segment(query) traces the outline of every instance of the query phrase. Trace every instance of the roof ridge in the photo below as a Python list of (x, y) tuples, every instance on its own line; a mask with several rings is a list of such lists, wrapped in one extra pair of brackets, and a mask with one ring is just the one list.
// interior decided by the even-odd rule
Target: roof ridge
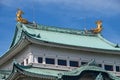
[[(101, 40), (110, 45), (113, 47), (116, 47), (116, 44), (109, 41), (102, 36), (103, 35), (98, 34), (98, 36)], [(118, 44), (118, 46), (119, 46), (119, 45)]]
[(79, 35), (92, 36), (94, 36), (97, 35), (91, 32), (92, 31), (80, 30), (70, 28), (66, 28), (53, 26), (49, 26), (40, 24), (22, 24), (29, 28), (36, 29), (44, 30), (49, 31), (57, 32), (64, 33), (74, 34)]

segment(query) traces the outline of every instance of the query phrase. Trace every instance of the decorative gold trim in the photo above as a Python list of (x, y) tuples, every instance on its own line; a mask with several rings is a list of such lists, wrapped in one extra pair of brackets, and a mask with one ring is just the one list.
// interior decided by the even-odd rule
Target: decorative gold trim
[(103, 21), (100, 20), (96, 21), (96, 23), (97, 27), (94, 29), (92, 29), (93, 33), (100, 33), (102, 30), (102, 22)]
[(26, 19), (22, 18), (22, 14), (24, 14), (24, 12), (22, 10), (18, 9), (16, 16), (16, 18), (17, 22), (21, 22), (22, 23), (27, 24), (28, 22)]

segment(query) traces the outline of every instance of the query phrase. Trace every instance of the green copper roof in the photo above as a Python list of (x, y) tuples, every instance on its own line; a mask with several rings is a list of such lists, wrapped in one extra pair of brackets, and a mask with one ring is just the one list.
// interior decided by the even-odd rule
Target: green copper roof
[(26, 67), (18, 65), (19, 67), (20, 68), (27, 72), (41, 75), (46, 76), (58, 77), (59, 73), (64, 72), (62, 71), (49, 69), (38, 68), (37, 66), (37, 68), (30, 66), (32, 67)]
[[(82, 66), (78, 68), (71, 71), (65, 72), (62, 77), (63, 79), (67, 80), (67, 79), (74, 80), (69, 78), (70, 78), (72, 78), (72, 77), (76, 78), (76, 80), (78, 79), (77, 77), (79, 77), (80, 75), (82, 75), (83, 72), (93, 72), (94, 73), (96, 72), (100, 74), (100, 73), (104, 73), (107, 74), (109, 76), (110, 80), (120, 80), (120, 78), (115, 76), (115, 75), (109, 72), (105, 71), (104, 69), (100, 68), (101, 67), (93, 66), (93, 65), (85, 65), (85, 66)], [(69, 76), (72, 76), (72, 77)], [(68, 78), (65, 78), (68, 77)], [(70, 78), (69, 77), (70, 77)], [(99, 80), (99, 79), (98, 79)], [(101, 80), (101, 79), (100, 80)]]
[[(50, 69), (44, 68), (45, 69), (41, 68), (32, 67), (32, 64), (31, 66), (27, 66), (19, 65), (18, 63), (14, 63), (13, 67), (13, 71), (12, 72), (8, 77), (9, 78), (5, 78), (8, 80), (15, 76), (16, 75), (17, 76), (19, 76), (15, 74), (19, 73), (17, 74), (21, 73), (20, 74), (28, 76), (41, 78), (45, 79), (60, 80), (58, 79), (62, 80), (60, 79), (67, 80), (69, 79), (65, 79), (64, 77), (70, 77), (71, 76), (73, 78), (77, 76), (80, 76), (82, 72), (87, 71), (95, 71), (101, 73), (101, 72), (104, 73), (108, 74), (111, 79), (114, 80), (120, 80), (120, 78), (114, 76), (101, 68), (94, 65), (89, 65), (91, 64), (83, 66), (72, 70), (70, 71), (63, 71)], [(70, 80), (74, 80), (72, 79), (71, 79)], [(76, 80), (78, 80), (77, 78)]]
[(120, 78), (117, 77), (112, 74), (113, 73), (108, 72), (100, 67), (98, 67), (97, 62), (96, 64), (95, 60), (90, 61), (88, 64), (86, 64), (80, 67), (67, 72), (64, 72), (63, 77), (65, 76), (69, 76), (67, 77), (72, 76), (78, 76), (83, 74), (81, 73), (87, 71), (90, 72), (92, 71), (100, 73), (104, 73), (108, 74), (109, 77), (114, 80), (120, 80)]
[[(19, 63), (14, 63), (12, 72), (11, 73), (6, 79), (7, 80), (15, 79), (14, 78), (15, 76), (25, 75), (31, 77), (35, 77), (44, 79), (57, 80), (58, 78), (58, 76), (61, 71), (47, 69), (43, 69), (30, 66), (24, 66), (17, 64)], [(18, 75), (18, 74), (19, 74), (20, 75)]]
[(94, 48), (99, 49), (112, 50), (116, 50), (120, 51), (120, 48), (116, 48), (116, 44), (114, 44), (110, 42), (105, 39), (99, 34), (94, 34), (90, 32), (85, 33), (87, 32), (83, 31), (77, 30), (68, 29), (60, 28), (45, 26), (41, 25), (34, 26), (34, 24), (24, 24), (18, 23), (17, 26), (16, 32), (13, 42), (11, 46), (15, 45), (19, 40), (21, 38), (22, 32), (24, 32), (30, 36), (28, 37), (34, 38), (32, 39), (40, 40), (48, 42), (61, 44), (66, 45), (72, 46), (83, 47)]
[(6, 78), (10, 75), (11, 71), (7, 70), (0, 70), (0, 80), (5, 80), (5, 78)]

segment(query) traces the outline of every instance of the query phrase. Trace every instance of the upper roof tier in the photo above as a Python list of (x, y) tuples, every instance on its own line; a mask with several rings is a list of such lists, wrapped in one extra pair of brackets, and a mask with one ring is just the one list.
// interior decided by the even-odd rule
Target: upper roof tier
[(21, 38), (22, 35), (25, 35), (33, 39), (40, 41), (45, 41), (51, 43), (60, 44), (70, 46), (82, 47), (93, 48), (98, 49), (113, 50), (120, 50), (119, 46), (108, 41), (102, 37), (100, 33), (97, 33), (97, 34), (90, 32), (92, 31), (87, 31), (87, 32), (84, 30), (78, 30), (68, 29), (55, 27), (47, 26), (35, 24), (29, 23), (31, 24), (23, 24), (18, 22), (17, 24), (17, 28), (15, 34), (11, 47), (15, 45)]

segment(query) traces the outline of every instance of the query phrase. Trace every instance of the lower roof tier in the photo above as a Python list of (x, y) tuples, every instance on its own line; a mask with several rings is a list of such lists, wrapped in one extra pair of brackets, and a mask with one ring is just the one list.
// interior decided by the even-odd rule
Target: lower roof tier
[[(43, 68), (45, 69), (40, 68), (32, 67), (32, 65), (27, 66), (19, 65), (18, 63), (14, 63), (13, 67), (13, 71), (12, 69), (11, 73), (7, 74), (7, 77), (6, 74), (1, 74), (1, 73), (0, 71), (0, 75), (2, 75), (2, 77), (0, 77), (0, 80), (14, 80), (14, 79), (22, 77), (25, 78), (25, 76), (27, 76), (37, 78), (43, 80), (45, 79), (50, 80), (73, 80), (73, 79), (77, 80), (81, 79), (83, 80), (86, 78), (83, 76), (87, 76), (87, 79), (89, 76), (90, 80), (92, 79), (95, 80), (100, 80), (98, 79), (103, 80), (103, 79), (107, 80), (105, 79), (110, 80), (120, 80), (120, 78), (119, 78), (115, 76), (110, 73), (109, 73), (101, 68), (96, 66), (95, 64), (92, 63), (94, 62), (90, 63), (86, 65), (80, 67), (72, 70), (70, 71), (63, 71), (51, 69), (47, 69)], [(90, 76), (91, 74), (91, 78)]]

